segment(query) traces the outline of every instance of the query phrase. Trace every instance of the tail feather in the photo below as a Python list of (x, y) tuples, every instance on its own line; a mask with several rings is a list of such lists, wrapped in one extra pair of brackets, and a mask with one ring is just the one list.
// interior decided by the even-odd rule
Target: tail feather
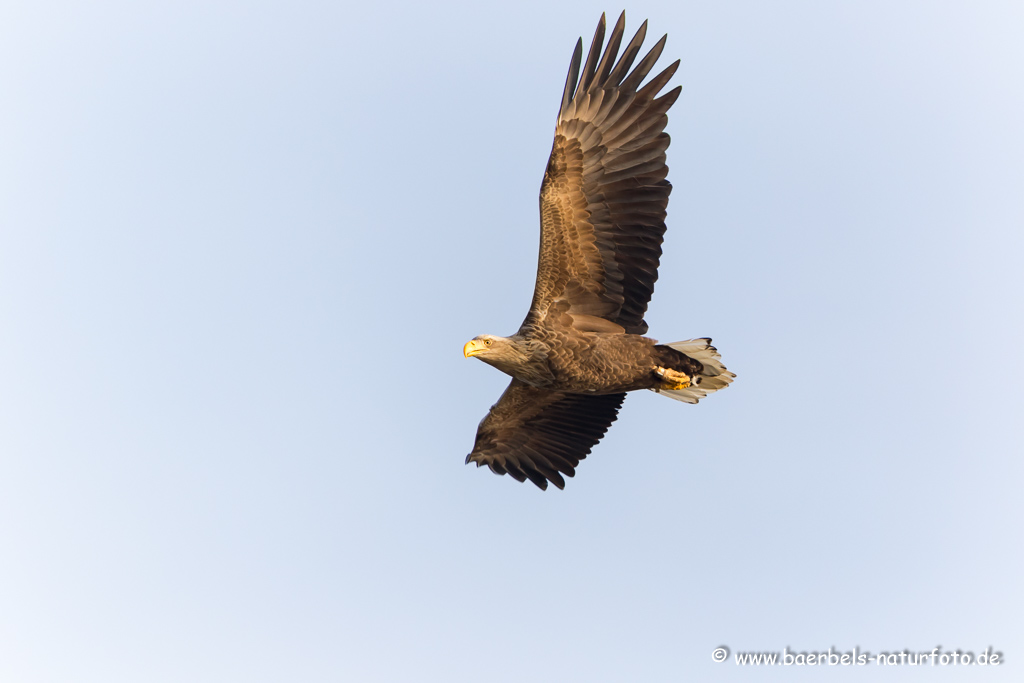
[(652, 389), (658, 393), (683, 402), (694, 404), (707, 395), (728, 386), (737, 375), (732, 372), (728, 371), (721, 361), (721, 357), (716, 348), (712, 346), (710, 338), (701, 338), (666, 344), (672, 348), (703, 364), (703, 370), (700, 375), (694, 378), (694, 382), (691, 386), (681, 390), (674, 390)]

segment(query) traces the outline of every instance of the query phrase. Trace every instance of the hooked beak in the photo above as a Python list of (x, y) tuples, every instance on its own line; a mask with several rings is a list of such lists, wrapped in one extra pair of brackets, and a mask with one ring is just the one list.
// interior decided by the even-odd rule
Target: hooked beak
[(468, 358), (481, 352), (486, 348), (484, 342), (475, 339), (468, 342), (464, 345), (464, 357)]

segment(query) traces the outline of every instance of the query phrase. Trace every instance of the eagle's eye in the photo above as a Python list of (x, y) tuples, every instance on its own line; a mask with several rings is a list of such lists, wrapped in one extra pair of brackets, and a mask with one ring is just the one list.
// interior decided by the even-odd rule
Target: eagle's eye
[(486, 346), (490, 346), (492, 342), (492, 340), (488, 339), (487, 338), (484, 342)]

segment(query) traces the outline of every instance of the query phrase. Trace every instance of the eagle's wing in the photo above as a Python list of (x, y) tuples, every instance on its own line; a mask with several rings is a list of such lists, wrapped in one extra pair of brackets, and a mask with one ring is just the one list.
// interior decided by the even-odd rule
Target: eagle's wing
[(565, 483), (561, 475), (574, 476), (575, 468), (599, 441), (615, 419), (625, 397), (624, 393), (601, 395), (566, 394), (533, 387), (514, 378), (498, 401), (480, 423), (473, 450), (467, 457), (466, 462), (476, 462), (478, 467), (485, 464), (498, 474), (509, 474), (519, 481), (529, 480), (542, 489), (547, 489), (548, 480), (561, 489)]
[(640, 334), (647, 332), (644, 316), (657, 277), (669, 193), (665, 152), (669, 144), (666, 112), (679, 96), (679, 86), (658, 98), (658, 94), (678, 68), (678, 60), (638, 89), (665, 47), (665, 36), (630, 73), (646, 33), (646, 21), (616, 63), (624, 26), (624, 13), (617, 21), (602, 56), (601, 51), (605, 30), (603, 14), (581, 74), (582, 41), (578, 42), (571, 63), (558, 116), (553, 146), (540, 193), (541, 229), (539, 264), (534, 296), (524, 328), (545, 321), (601, 331), (623, 331)]

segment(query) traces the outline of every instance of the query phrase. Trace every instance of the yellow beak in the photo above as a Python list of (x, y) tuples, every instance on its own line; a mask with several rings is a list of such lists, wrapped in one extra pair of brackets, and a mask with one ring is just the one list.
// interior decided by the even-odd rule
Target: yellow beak
[(484, 342), (479, 340), (474, 339), (466, 343), (464, 347), (464, 357), (468, 358), (481, 352), (486, 348)]

